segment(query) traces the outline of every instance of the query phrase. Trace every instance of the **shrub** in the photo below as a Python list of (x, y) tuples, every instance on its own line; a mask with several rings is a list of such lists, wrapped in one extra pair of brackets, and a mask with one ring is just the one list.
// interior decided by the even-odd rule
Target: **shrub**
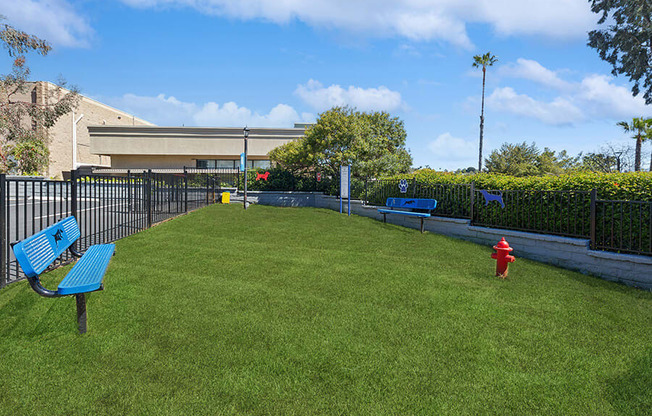
[(474, 181), (476, 189), (503, 190), (570, 190), (589, 191), (596, 188), (599, 199), (652, 201), (652, 172), (602, 173), (583, 172), (566, 174), (555, 176), (540, 176), (516, 177), (498, 174), (483, 173), (473, 174), (459, 174), (436, 171), (429, 169), (422, 169), (410, 174), (393, 176), (392, 179), (410, 178), (414, 178), (419, 182), (429, 184), (468, 184)]

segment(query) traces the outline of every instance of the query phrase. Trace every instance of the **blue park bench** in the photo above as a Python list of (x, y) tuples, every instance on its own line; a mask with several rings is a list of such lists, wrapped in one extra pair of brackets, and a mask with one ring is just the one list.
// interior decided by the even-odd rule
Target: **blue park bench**
[[(386, 206), (391, 209), (378, 209), (379, 213), (383, 214), (383, 222), (386, 222), (386, 214), (396, 214), (421, 218), (421, 232), (424, 233), (424, 224), (423, 219), (431, 216), (431, 211), (435, 209), (437, 205), (437, 201), (434, 199), (408, 198), (388, 198), (386, 202)], [(413, 211), (407, 211), (404, 209), (410, 209)], [(394, 208), (401, 209), (396, 211)]]
[[(70, 216), (20, 242), (12, 243), (14, 253), (33, 290), (43, 297), (59, 297), (71, 295), (76, 295), (77, 316), (79, 332), (83, 334), (86, 330), (86, 306), (85, 293), (103, 290), (102, 280), (115, 249), (115, 244), (105, 244), (93, 245), (83, 254), (74, 249), (73, 245), (80, 236), (80, 230), (75, 217)], [(70, 271), (60, 283), (56, 291), (48, 290), (42, 286), (38, 276), (67, 250), (75, 257), (80, 258)]]

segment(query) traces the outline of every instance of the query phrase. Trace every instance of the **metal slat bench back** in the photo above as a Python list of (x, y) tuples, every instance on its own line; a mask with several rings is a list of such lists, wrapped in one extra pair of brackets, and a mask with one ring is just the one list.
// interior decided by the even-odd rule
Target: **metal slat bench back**
[(36, 277), (44, 271), (80, 237), (80, 231), (76, 219), (71, 216), (16, 244), (13, 248), (16, 258), (24, 272), (29, 277)]
[[(86, 310), (85, 293), (103, 289), (102, 281), (115, 248), (115, 244), (102, 244), (91, 246), (83, 255), (74, 249), (73, 245), (80, 236), (80, 230), (75, 217), (70, 216), (12, 246), (17, 260), (27, 277), (32, 288), (39, 294), (46, 297), (59, 297), (69, 295), (76, 295), (78, 325), (80, 334), (86, 332)], [(39, 275), (43, 272), (59, 257), (67, 250), (75, 257), (81, 257), (60, 283), (56, 291), (48, 290), (41, 285)]]
[(405, 208), (425, 210), (432, 210), (436, 209), (437, 201), (433, 199), (409, 198), (388, 198), (386, 202), (386, 206), (392, 208)]

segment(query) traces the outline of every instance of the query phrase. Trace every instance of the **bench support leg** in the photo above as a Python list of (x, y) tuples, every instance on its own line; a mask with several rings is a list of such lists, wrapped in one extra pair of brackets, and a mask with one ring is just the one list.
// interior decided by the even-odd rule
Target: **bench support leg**
[(424, 231), (424, 219), (422, 216), (421, 221), (421, 233), (425, 232)]
[(85, 294), (81, 293), (75, 295), (76, 300), (77, 314), (77, 318), (79, 333), (82, 334), (86, 333), (87, 329), (87, 320), (86, 303)]
[(386, 223), (386, 215), (387, 214), (383, 213), (383, 222)]

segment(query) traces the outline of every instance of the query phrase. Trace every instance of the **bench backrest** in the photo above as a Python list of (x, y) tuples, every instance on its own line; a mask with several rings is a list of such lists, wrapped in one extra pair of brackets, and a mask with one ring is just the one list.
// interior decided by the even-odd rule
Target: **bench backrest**
[(35, 277), (41, 273), (57, 258), (80, 237), (80, 232), (78, 224), (74, 216), (70, 216), (16, 244), (13, 248), (16, 258), (24, 272), (29, 277)]
[(406, 198), (388, 198), (386, 202), (386, 206), (392, 208), (407, 208), (425, 210), (433, 210), (436, 208), (437, 202), (435, 199)]

